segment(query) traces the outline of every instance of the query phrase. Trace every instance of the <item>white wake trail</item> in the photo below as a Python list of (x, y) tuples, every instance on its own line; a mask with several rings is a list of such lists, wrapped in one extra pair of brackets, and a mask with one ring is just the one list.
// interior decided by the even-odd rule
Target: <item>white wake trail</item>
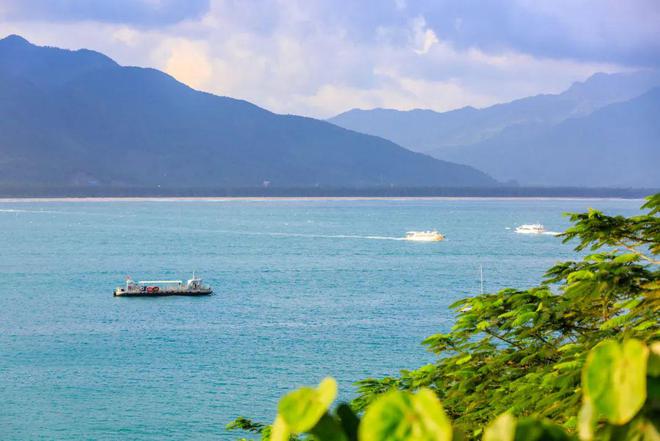
[(391, 240), (396, 241), (405, 240), (405, 238), (401, 237), (378, 236), (364, 235), (343, 235), (339, 234), (335, 235), (313, 234), (303, 233), (268, 232), (240, 231), (233, 230), (214, 230), (219, 233), (249, 235), (279, 237), (295, 237), (329, 239), (355, 239), (378, 240)]
[(92, 216), (115, 217), (135, 217), (135, 214), (119, 214), (97, 213), (70, 211), (44, 210), (13, 209), (0, 209), (0, 213), (19, 213), (42, 214), (56, 214), (71, 215)]

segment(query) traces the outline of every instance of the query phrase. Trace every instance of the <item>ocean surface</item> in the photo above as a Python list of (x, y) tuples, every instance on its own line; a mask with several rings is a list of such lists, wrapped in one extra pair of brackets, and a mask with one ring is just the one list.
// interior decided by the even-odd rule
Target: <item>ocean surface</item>
[[(278, 398), (289, 390), (331, 375), (338, 379), (343, 400), (353, 396), (355, 379), (392, 374), (430, 362), (434, 358), (419, 344), (426, 335), (449, 330), (454, 316), (448, 304), (480, 291), (479, 269), (482, 265), (486, 292), (506, 287), (529, 287), (539, 282), (545, 269), (557, 261), (575, 258), (577, 254), (553, 235), (529, 236), (512, 232), (517, 224), (542, 222), (549, 230), (561, 231), (569, 225), (562, 213), (592, 207), (627, 215), (638, 213), (640, 200), (457, 199), (303, 200), (35, 201), (0, 201), (0, 438), (4, 440), (101, 439), (236, 439), (243, 434), (226, 432), (225, 424), (242, 414), (269, 423), (274, 416)], [(186, 279), (193, 271), (212, 285), (217, 294), (209, 297), (114, 298), (111, 291), (129, 275), (136, 279)], [(407, 230), (437, 229), (447, 236), (441, 243), (413, 243), (400, 240)]]

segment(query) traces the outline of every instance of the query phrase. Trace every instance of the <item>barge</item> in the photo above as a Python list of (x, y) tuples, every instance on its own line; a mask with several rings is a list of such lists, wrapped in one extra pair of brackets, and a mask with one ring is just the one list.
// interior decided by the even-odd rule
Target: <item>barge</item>
[(121, 286), (116, 288), (113, 293), (114, 296), (133, 297), (149, 297), (172, 296), (199, 296), (210, 295), (214, 292), (209, 285), (204, 285), (202, 279), (195, 277), (194, 272), (192, 278), (186, 281), (185, 283), (181, 280), (155, 280), (135, 281), (129, 276), (126, 280), (125, 286)]

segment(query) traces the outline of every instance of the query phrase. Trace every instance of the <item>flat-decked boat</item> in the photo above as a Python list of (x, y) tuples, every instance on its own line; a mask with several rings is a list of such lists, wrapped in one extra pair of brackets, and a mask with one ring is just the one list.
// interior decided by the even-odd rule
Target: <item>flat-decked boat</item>
[(181, 280), (156, 280), (134, 281), (131, 277), (127, 277), (125, 286), (117, 287), (114, 291), (114, 296), (133, 297), (183, 296), (198, 296), (209, 295), (213, 293), (212, 288), (208, 285), (203, 284), (202, 279), (198, 278), (193, 274), (192, 278), (186, 281), (185, 283)]

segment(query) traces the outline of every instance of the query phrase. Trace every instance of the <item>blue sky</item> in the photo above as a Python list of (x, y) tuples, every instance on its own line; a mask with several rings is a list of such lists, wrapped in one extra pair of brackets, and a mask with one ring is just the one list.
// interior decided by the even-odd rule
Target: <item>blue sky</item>
[(650, 0), (454, 0), (333, 0), (1, 0), (0, 5), (0, 34), (18, 33), (36, 44), (100, 50), (122, 64), (159, 68), (197, 89), (248, 100), (276, 112), (328, 117), (351, 108), (429, 108), (441, 111), (470, 105), (480, 107), (538, 93), (555, 93), (595, 73), (660, 68), (660, 1)]

